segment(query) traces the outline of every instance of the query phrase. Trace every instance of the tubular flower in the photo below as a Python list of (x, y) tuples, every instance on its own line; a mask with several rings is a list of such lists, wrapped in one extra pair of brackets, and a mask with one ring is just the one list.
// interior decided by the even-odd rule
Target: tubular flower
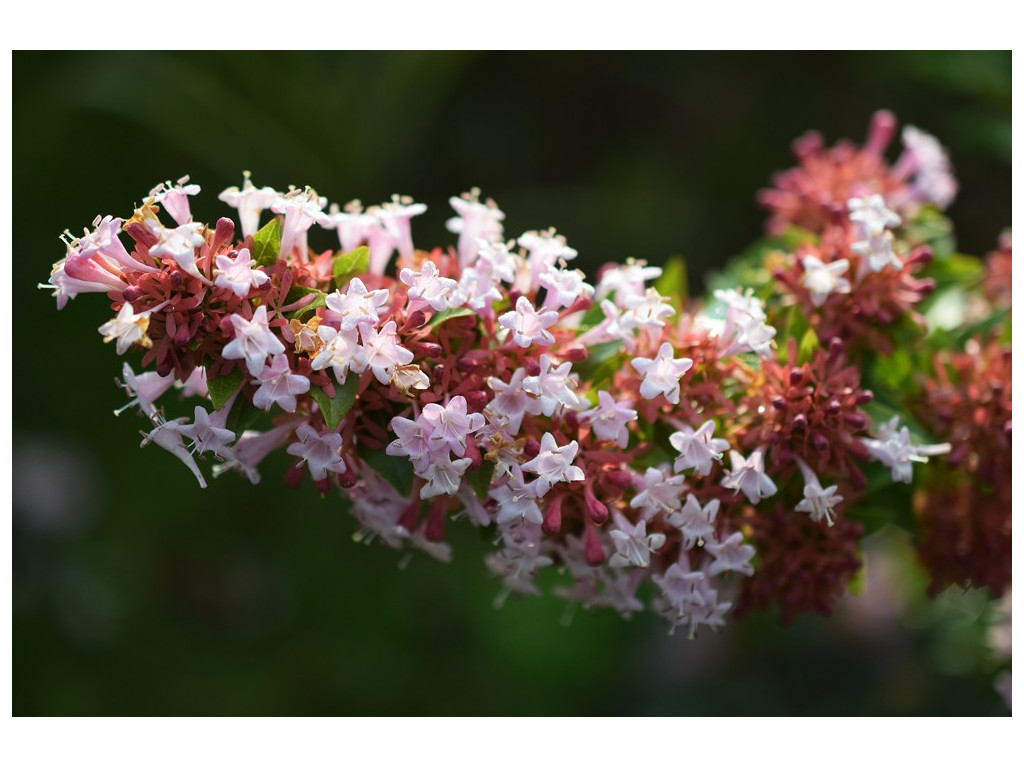
[[(903, 153), (891, 166), (882, 154), (897, 131), (894, 117), (879, 112), (863, 147), (844, 142), (830, 149), (813, 133), (797, 141), (798, 168), (780, 173), (760, 199), (770, 212), (769, 230), (784, 236), (725, 271), (705, 299), (664, 295), (682, 265), (609, 264), (592, 279), (572, 265), (586, 261), (552, 228), (505, 238), (503, 211), (476, 191), (452, 199), (451, 247), (418, 250), (413, 221), (426, 207), (400, 195), (379, 205), (332, 206), (309, 187), (282, 193), (244, 181), (219, 195), (240, 220), (195, 221), (190, 204), (200, 189), (186, 178), (154, 187), (129, 219), (99, 216), (81, 236), (63, 235), (65, 250), (44, 285), (61, 309), (81, 293), (107, 294), (112, 318), (98, 329), (120, 356), (127, 405), (145, 418), (144, 441), (167, 449), (206, 487), (198, 458), (214, 456), (214, 478), (234, 469), (255, 484), (265, 458), (276, 451), (292, 457), (283, 479), (349, 498), (358, 540), (450, 559), (449, 530), (454, 525), (485, 527), (494, 548), (482, 559), (500, 583), (498, 600), (539, 593), (549, 574), (555, 595), (588, 608), (609, 608), (626, 617), (648, 608), (689, 635), (719, 629), (731, 615), (779, 604), (784, 622), (802, 611), (829, 612), (858, 568), (859, 517), (874, 494), (892, 501), (892, 522), (910, 527), (936, 591), (950, 584), (986, 587), (995, 595), (1010, 588), (1011, 248), (1008, 235), (984, 267), (951, 250), (940, 208), (957, 190), (946, 153), (932, 137), (907, 127)], [(312, 226), (336, 230), (340, 250), (317, 253), (308, 246)], [(950, 307), (959, 320), (936, 322)]]

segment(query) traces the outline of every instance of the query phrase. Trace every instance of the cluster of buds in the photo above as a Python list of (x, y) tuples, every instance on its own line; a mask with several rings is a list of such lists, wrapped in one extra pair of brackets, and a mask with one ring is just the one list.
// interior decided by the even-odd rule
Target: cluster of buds
[[(219, 195), (239, 215), (240, 237), (229, 217), (207, 224), (193, 220), (188, 199), (201, 191), (186, 178), (154, 188), (130, 219), (100, 218), (81, 237), (66, 236), (67, 252), (47, 282), (61, 308), (79, 293), (105, 293), (116, 315), (98, 329), (119, 355), (141, 351), (140, 374), (125, 361), (120, 383), (147, 424), (143, 439), (175, 454), (205, 487), (207, 460), (214, 476), (232, 470), (257, 483), (261, 460), (277, 449), (294, 458), (283, 480), (294, 487), (308, 479), (323, 493), (340, 492), (359, 525), (355, 538), (450, 558), (445, 529), (455, 521), (493, 529), (496, 548), (484, 561), (502, 583), (501, 596), (536, 593), (538, 573), (554, 571), (555, 594), (588, 607), (610, 607), (624, 616), (649, 608), (688, 634), (721, 626), (730, 610), (780, 603), (786, 619), (798, 610), (828, 611), (858, 566), (856, 503), (868, 494), (867, 468), (881, 464), (893, 482), (914, 482), (913, 464), (947, 453), (961, 432), (949, 431), (949, 444), (925, 445), (896, 417), (873, 426), (861, 352), (883, 326), (915, 313), (931, 284), (913, 273), (926, 267), (931, 253), (900, 227), (925, 203), (947, 201), (955, 188), (944, 154), (931, 138), (908, 129), (906, 154), (890, 169), (880, 155), (893, 129), (883, 115), (864, 151), (845, 146), (827, 153), (811, 138), (800, 144), (801, 168), (779, 177), (779, 189), (763, 197), (778, 222), (797, 224), (812, 236), (793, 252), (767, 256), (777, 279), (767, 292), (736, 285), (697, 305), (671, 293), (660, 268), (633, 260), (604, 267), (592, 284), (572, 263), (578, 254), (553, 228), (506, 239), (503, 211), (476, 190), (451, 200), (456, 246), (425, 251), (414, 247), (410, 221), (426, 208), (400, 195), (379, 206), (331, 205), (309, 187), (282, 192), (245, 181)], [(339, 248), (315, 253), (306, 236), (313, 225), (337, 232)]]

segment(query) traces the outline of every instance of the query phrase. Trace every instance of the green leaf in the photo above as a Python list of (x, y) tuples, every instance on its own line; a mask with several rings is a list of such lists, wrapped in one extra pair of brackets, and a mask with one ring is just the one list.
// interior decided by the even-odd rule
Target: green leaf
[(369, 249), (365, 246), (360, 246), (352, 251), (335, 256), (332, 266), (332, 274), (335, 279), (335, 284), (339, 290), (343, 289), (352, 277), (366, 273), (369, 268)]
[(488, 492), (490, 488), (496, 465), (488, 461), (483, 461), (479, 467), (466, 473), (465, 476), (477, 497), (482, 500), (487, 498)]
[(282, 234), (282, 224), (280, 218), (276, 217), (252, 236), (251, 258), (258, 264), (262, 266), (270, 266), (278, 261)]
[(477, 314), (471, 308), (463, 306), (463, 307), (450, 308), (437, 313), (432, 317), (428, 324), (429, 327), (436, 327), (450, 319), (473, 315)]
[(359, 384), (359, 376), (349, 375), (346, 379), (345, 384), (335, 385), (335, 394), (333, 398), (329, 397), (321, 387), (316, 386), (310, 387), (310, 394), (318, 405), (327, 425), (329, 430), (334, 431), (355, 402)]
[(412, 493), (413, 481), (413, 466), (407, 457), (389, 455), (382, 449), (372, 449), (361, 443), (357, 448), (357, 453), (360, 458), (398, 491), (403, 496), (408, 496)]
[(229, 374), (213, 379), (208, 380), (207, 384), (209, 394), (214, 410), (220, 410), (235, 392), (239, 390), (243, 383), (244, 375), (241, 367), (237, 366)]
[(238, 437), (246, 430), (253, 426), (259, 418), (263, 415), (264, 411), (257, 408), (245, 397), (241, 396), (236, 399), (227, 417), (225, 427), (235, 433)]
[(813, 328), (808, 328), (801, 338), (798, 349), (798, 357), (797, 364), (802, 364), (810, 361), (815, 351), (820, 348), (820, 342)]
[(308, 304), (297, 310), (285, 314), (288, 319), (302, 318), (300, 317), (310, 311), (326, 305), (327, 294), (318, 289), (299, 286), (296, 286), (290, 289), (284, 303), (285, 306), (297, 302), (304, 296), (315, 294), (316, 298)]
[(674, 306), (680, 307), (686, 304), (688, 297), (688, 277), (686, 261), (680, 256), (672, 256), (662, 268), (662, 274), (653, 285), (659, 294), (669, 299)]

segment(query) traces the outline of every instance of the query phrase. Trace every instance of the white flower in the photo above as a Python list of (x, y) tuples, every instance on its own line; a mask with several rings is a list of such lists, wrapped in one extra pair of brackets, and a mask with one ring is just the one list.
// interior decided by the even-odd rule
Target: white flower
[(948, 443), (932, 445), (922, 445), (912, 443), (908, 427), (898, 428), (899, 418), (898, 414), (877, 429), (875, 438), (861, 438), (862, 442), (874, 458), (892, 469), (892, 481), (908, 483), (912, 482), (912, 463), (927, 463), (929, 457), (948, 453), (952, 446)]
[(458, 284), (456, 280), (440, 276), (438, 268), (433, 261), (425, 260), (418, 272), (408, 268), (402, 269), (400, 273), (400, 281), (410, 287), (408, 293), (409, 299), (418, 299), (430, 305), (432, 309), (438, 312), (448, 309), (452, 304)]
[(679, 509), (681, 505), (681, 495), (686, 490), (685, 477), (678, 475), (672, 475), (667, 472), (657, 468), (648, 468), (645, 472), (642, 483), (643, 490), (634, 497), (630, 503), (631, 508), (642, 510), (643, 519), (649, 519), (660, 513), (667, 514)]
[(230, 315), (230, 319), (235, 335), (234, 339), (224, 347), (222, 354), (225, 359), (244, 359), (249, 372), (255, 377), (263, 371), (266, 358), (284, 352), (285, 348), (282, 342), (274, 335), (269, 326), (266, 305), (260, 305), (253, 314), (252, 320), (248, 320), (237, 314)]
[(447, 227), (450, 232), (459, 234), (458, 244), (459, 264), (462, 268), (472, 266), (479, 250), (479, 240), (494, 242), (502, 239), (504, 214), (490, 198), (484, 204), (479, 201), (480, 190), (474, 187), (469, 193), (465, 193), (460, 197), (451, 197), (449, 202), (459, 216), (448, 220)]
[(114, 411), (116, 416), (131, 407), (137, 405), (144, 414), (152, 417), (156, 412), (154, 402), (168, 390), (176, 382), (173, 373), (163, 376), (154, 371), (143, 372), (136, 376), (129, 364), (125, 362), (123, 366), (123, 382), (118, 382), (132, 397), (127, 404)]
[(638, 418), (637, 411), (631, 408), (634, 402), (628, 399), (616, 402), (612, 395), (603, 390), (599, 390), (598, 395), (599, 403), (598, 407), (580, 413), (581, 420), (589, 423), (594, 434), (601, 440), (613, 441), (621, 448), (627, 448), (629, 437), (628, 423)]
[(181, 460), (197, 479), (201, 488), (206, 488), (206, 482), (192, 454), (184, 445), (182, 438), (181, 427), (188, 421), (184, 417), (169, 421), (161, 421), (158, 417), (153, 420), (156, 426), (150, 433), (146, 434), (140, 446), (144, 446), (152, 442), (167, 450)]
[(594, 288), (584, 281), (585, 274), (577, 269), (570, 270), (550, 267), (539, 276), (539, 284), (548, 291), (544, 304), (546, 307), (565, 308), (571, 307), (579, 298), (590, 298), (594, 292)]
[(777, 491), (776, 485), (764, 471), (764, 466), (762, 449), (758, 448), (746, 460), (737, 450), (729, 451), (733, 469), (726, 471), (726, 475), (721, 484), (724, 488), (743, 492), (752, 504), (757, 504), (761, 499), (774, 495)]
[(550, 346), (554, 344), (555, 338), (547, 329), (558, 321), (558, 312), (552, 310), (538, 311), (526, 296), (520, 296), (517, 301), (515, 309), (500, 316), (499, 324), (513, 332), (513, 340), (520, 347), (527, 348), (532, 344), (543, 346)]
[(585, 480), (583, 469), (572, 465), (579, 447), (575, 440), (565, 446), (559, 447), (552, 433), (546, 431), (541, 440), (540, 451), (535, 458), (522, 464), (522, 470), (539, 475), (532, 485), (532, 489), (537, 498), (543, 497), (552, 486), (559, 482), (571, 482)]
[(551, 416), (560, 408), (578, 409), (582, 403), (577, 395), (578, 377), (570, 373), (571, 369), (571, 362), (567, 362), (553, 368), (551, 358), (543, 353), (540, 358), (540, 370), (537, 376), (526, 377), (523, 382), (524, 391), (536, 396), (540, 405), (540, 411), (546, 416)]
[(98, 330), (104, 337), (104, 342), (108, 343), (116, 340), (116, 350), (118, 355), (123, 355), (134, 343), (146, 349), (152, 347), (152, 342), (147, 333), (151, 310), (136, 314), (131, 304), (126, 300), (115, 318), (101, 325)]
[(666, 536), (662, 533), (647, 533), (645, 520), (640, 520), (634, 527), (624, 516), (615, 513), (615, 527), (608, 532), (617, 551), (609, 558), (609, 565), (613, 567), (622, 567), (630, 565), (642, 568), (648, 568), (650, 559), (649, 555), (655, 552), (665, 544)]
[(290, 444), (287, 449), (288, 454), (299, 457), (309, 468), (313, 480), (322, 480), (326, 478), (328, 473), (343, 473), (346, 469), (346, 465), (340, 454), (342, 439), (340, 434), (334, 433), (319, 434), (312, 426), (305, 424), (296, 429), (296, 435), (298, 442)]
[(257, 189), (251, 182), (250, 172), (245, 171), (242, 189), (230, 187), (221, 192), (218, 198), (230, 206), (237, 209), (243, 237), (251, 236), (258, 231), (260, 215), (263, 210), (268, 208), (281, 194), (269, 186)]
[(251, 288), (257, 288), (268, 282), (270, 278), (260, 267), (255, 268), (248, 248), (241, 248), (234, 256), (223, 254), (216, 256), (216, 265), (214, 286), (229, 289), (235, 293), (239, 298), (246, 298)]
[(504, 484), (490, 489), (489, 495), (497, 504), (496, 524), (501, 525), (521, 519), (536, 525), (541, 525), (543, 521), (543, 516), (530, 487), (524, 480), (522, 470), (517, 466)]
[(461, 484), (461, 478), (472, 462), (469, 457), (452, 460), (451, 456), (446, 453), (433, 456), (425, 468), (416, 473), (428, 481), (420, 492), (421, 500), (442, 495), (455, 495), (458, 491)]
[[(752, 351), (764, 359), (771, 358), (771, 342), (776, 334), (776, 328), (767, 325), (762, 302), (753, 295), (753, 290), (749, 289), (742, 294), (732, 289), (714, 291), (714, 297), (726, 306), (726, 315), (721, 327), (716, 329), (724, 349), (723, 355), (730, 355), (748, 351)], [(710, 327), (714, 327), (714, 323), (705, 323)]]
[(280, 248), (280, 258), (287, 259), (297, 248), (300, 260), (304, 261), (307, 257), (307, 232), (314, 222), (323, 225), (328, 219), (323, 210), (328, 202), (326, 198), (322, 198), (309, 186), (302, 190), (291, 189), (287, 194), (278, 196), (271, 206), (273, 212), (284, 215)]
[(627, 299), (632, 296), (642, 296), (645, 291), (645, 283), (656, 279), (662, 275), (662, 268), (647, 266), (646, 261), (629, 258), (624, 265), (615, 265), (605, 270), (602, 274), (596, 290), (596, 299), (602, 299), (609, 295), (614, 293), (616, 303), (623, 308)]
[(632, 366), (643, 378), (640, 389), (641, 396), (649, 400), (663, 394), (670, 403), (678, 404), (680, 400), (680, 378), (693, 367), (693, 361), (688, 358), (673, 359), (674, 350), (669, 342), (663, 342), (655, 358), (634, 358), (631, 362)]
[[(425, 212), (427, 208), (425, 204), (415, 203), (410, 197), (394, 194), (390, 202), (382, 204), (377, 215), (383, 228), (392, 238), (401, 257), (407, 259), (412, 257), (414, 250), (411, 235), (411, 218)], [(385, 264), (380, 264), (380, 270), (372, 270), (378, 274), (382, 274)]]
[(392, 320), (385, 324), (379, 331), (364, 325), (359, 330), (362, 339), (363, 359), (366, 368), (372, 370), (378, 381), (382, 384), (390, 383), (396, 366), (410, 364), (414, 357), (412, 352), (398, 344), (396, 322)]
[(350, 281), (346, 292), (335, 291), (326, 297), (326, 307), (340, 316), (340, 327), (342, 331), (350, 331), (364, 325), (375, 328), (381, 315), (386, 312), (390, 298), (388, 289), (368, 291), (362, 280), (354, 276)]
[(669, 523), (681, 531), (684, 549), (691, 549), (696, 545), (713, 539), (715, 535), (714, 521), (721, 505), (719, 499), (712, 499), (703, 508), (696, 496), (689, 494), (681, 510), (668, 518)]
[(209, 415), (204, 407), (196, 406), (194, 410), (194, 420), (192, 424), (183, 423), (176, 430), (193, 442), (194, 450), (201, 454), (209, 451), (219, 458), (229, 458), (233, 454), (228, 446), (236, 437), (234, 432), (225, 428), (227, 408)]
[(369, 240), (371, 233), (383, 227), (376, 213), (364, 212), (360, 200), (353, 200), (346, 204), (343, 211), (339, 211), (337, 204), (330, 205), (329, 213), (319, 222), (320, 226), (326, 229), (337, 228), (342, 252), (349, 253)]
[(715, 425), (713, 420), (707, 420), (696, 430), (687, 426), (669, 436), (669, 441), (673, 448), (680, 452), (680, 456), (675, 460), (674, 468), (677, 473), (692, 468), (698, 475), (707, 475), (711, 470), (713, 461), (720, 461), (724, 452), (730, 448), (727, 440), (712, 437)]
[(902, 222), (901, 217), (895, 212), (888, 208), (882, 195), (874, 194), (863, 198), (854, 197), (847, 201), (850, 220), (858, 224), (864, 236), (873, 237), (882, 235), (885, 230), (899, 227)]
[(891, 233), (885, 231), (882, 235), (851, 243), (851, 251), (863, 257), (865, 265), (870, 272), (878, 272), (890, 265), (896, 269), (902, 268), (903, 263), (893, 250), (893, 237)]
[(524, 368), (517, 368), (508, 384), (495, 377), (490, 377), (486, 380), (489, 386), (496, 394), (495, 398), (489, 403), (485, 411), (504, 417), (507, 421), (507, 430), (511, 436), (515, 436), (518, 432), (525, 414), (537, 415), (541, 413), (541, 406), (539, 401), (527, 392), (525, 385), (526, 372)]
[(312, 370), (323, 370), (329, 367), (333, 369), (335, 377), (339, 384), (345, 384), (348, 372), (361, 373), (366, 370), (366, 354), (364, 348), (358, 344), (358, 335), (355, 330), (345, 331), (339, 331), (333, 327), (321, 325), (316, 332), (324, 345), (311, 363)]
[(664, 302), (664, 298), (653, 288), (648, 288), (644, 294), (628, 296), (625, 300), (625, 305), (629, 318), (630, 326), (645, 329), (653, 343), (661, 336), (661, 330), (665, 325), (665, 318), (674, 315), (676, 310), (669, 304)]
[(424, 405), (420, 420), (431, 428), (428, 439), (431, 449), (435, 451), (444, 451), (449, 450), (459, 457), (464, 457), (466, 450), (466, 440), (468, 436), (482, 428), (485, 422), (484, 416), (479, 413), (468, 413), (468, 405), (464, 396), (458, 395), (451, 399), (445, 407), (435, 403)]
[(848, 259), (842, 259), (826, 264), (815, 256), (807, 255), (802, 260), (804, 271), (801, 281), (810, 293), (812, 302), (815, 307), (820, 307), (831, 293), (850, 293), (850, 282), (841, 276), (850, 268)]
[(304, 394), (309, 391), (310, 385), (309, 379), (304, 376), (292, 373), (287, 355), (280, 354), (273, 357), (270, 364), (265, 366), (254, 382), (260, 385), (253, 397), (253, 405), (262, 410), (269, 410), (275, 403), (288, 413), (294, 413), (297, 406), (296, 395)]
[(190, 222), (173, 229), (161, 227), (157, 233), (158, 242), (148, 250), (151, 256), (158, 257), (171, 257), (183, 271), (202, 280), (206, 281), (195, 263), (195, 249), (205, 244), (205, 237), (199, 232), (206, 226), (197, 222)]
[(707, 572), (710, 577), (726, 571), (735, 571), (748, 576), (754, 574), (754, 569), (750, 562), (756, 552), (752, 546), (743, 544), (743, 534), (737, 530), (721, 543), (709, 541), (705, 544), (705, 550), (715, 558)]

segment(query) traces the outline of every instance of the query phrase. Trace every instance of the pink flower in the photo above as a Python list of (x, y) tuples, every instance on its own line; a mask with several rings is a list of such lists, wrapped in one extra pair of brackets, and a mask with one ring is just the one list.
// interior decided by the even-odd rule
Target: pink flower
[(372, 371), (381, 385), (390, 383), (396, 366), (406, 365), (412, 362), (414, 356), (412, 352), (398, 344), (396, 323), (392, 320), (387, 323), (378, 331), (365, 325), (360, 326), (360, 334), (362, 338), (363, 364)]
[(669, 342), (663, 342), (655, 358), (634, 358), (631, 362), (632, 366), (643, 378), (639, 393), (646, 399), (651, 400), (663, 394), (671, 404), (678, 404), (680, 399), (680, 379), (693, 367), (693, 361), (688, 358), (673, 359), (674, 350)]
[(558, 312), (551, 310), (538, 312), (526, 296), (520, 296), (517, 301), (515, 309), (502, 315), (499, 319), (499, 324), (513, 332), (513, 340), (520, 347), (527, 348), (533, 344), (537, 344), (541, 346), (550, 346), (554, 344), (554, 336), (546, 330), (558, 321)]
[(229, 254), (221, 254), (216, 257), (215, 286), (231, 290), (240, 298), (245, 298), (252, 288), (258, 288), (269, 281), (269, 276), (259, 267), (253, 268), (253, 263), (248, 248), (243, 248), (234, 253), (234, 258)]
[(552, 486), (559, 482), (571, 482), (585, 480), (583, 469), (572, 465), (579, 448), (577, 441), (571, 441), (568, 445), (559, 447), (552, 433), (546, 432), (541, 440), (539, 454), (533, 459), (523, 464), (521, 469), (538, 475), (531, 485), (534, 493), (538, 498), (543, 497)]
[(263, 410), (268, 410), (276, 404), (289, 413), (294, 413), (296, 409), (296, 395), (304, 394), (309, 391), (310, 383), (308, 378), (292, 373), (287, 355), (280, 354), (273, 357), (270, 364), (265, 366), (262, 372), (257, 376), (256, 381), (260, 386), (253, 396), (253, 405)]
[(326, 307), (341, 317), (340, 325), (341, 331), (350, 331), (364, 325), (375, 328), (381, 315), (386, 312), (389, 301), (389, 291), (385, 289), (369, 291), (361, 279), (355, 277), (350, 280), (346, 293), (336, 291), (326, 297)]
[(678, 473), (692, 468), (698, 476), (710, 474), (713, 462), (721, 460), (723, 452), (730, 448), (727, 440), (712, 437), (715, 425), (713, 420), (707, 420), (696, 430), (687, 426), (669, 436), (669, 441), (673, 448), (680, 452), (680, 456), (675, 460), (674, 468)]
[(591, 424), (591, 428), (598, 439), (615, 442), (620, 448), (627, 448), (629, 437), (628, 423), (637, 420), (638, 415), (636, 410), (632, 409), (633, 401), (628, 399), (617, 402), (608, 392), (602, 390), (598, 391), (599, 407), (582, 412), (579, 418)]
[(466, 440), (468, 436), (482, 428), (485, 422), (483, 414), (477, 413), (467, 413), (467, 402), (464, 396), (456, 395), (445, 407), (435, 403), (425, 404), (420, 420), (431, 429), (428, 440), (432, 451), (449, 450), (457, 456), (464, 457), (466, 450)]
[(761, 499), (774, 495), (777, 491), (777, 487), (764, 470), (763, 451), (759, 448), (746, 459), (738, 452), (734, 450), (730, 452), (732, 469), (726, 471), (726, 476), (721, 483), (724, 488), (743, 492), (751, 504), (757, 504)]
[(340, 454), (342, 439), (340, 434), (334, 433), (319, 434), (310, 424), (304, 424), (295, 431), (298, 442), (290, 444), (287, 449), (288, 454), (299, 457), (308, 467), (313, 480), (322, 480), (326, 478), (328, 473), (343, 473), (346, 469), (346, 465)]
[(243, 237), (253, 236), (259, 229), (259, 222), (262, 211), (270, 207), (281, 194), (270, 187), (257, 188), (251, 183), (250, 172), (245, 171), (242, 189), (230, 187), (221, 192), (218, 198), (230, 206), (237, 209)]
[(277, 355), (285, 351), (283, 343), (274, 335), (269, 326), (266, 305), (260, 305), (254, 313), (251, 321), (237, 314), (230, 315), (230, 319), (235, 335), (234, 339), (224, 347), (222, 354), (225, 359), (244, 359), (249, 372), (255, 377), (262, 372), (267, 357)]
[(410, 287), (408, 294), (409, 298), (422, 301), (438, 312), (448, 309), (452, 304), (458, 284), (456, 280), (440, 276), (438, 268), (435, 263), (426, 259), (418, 272), (408, 268), (402, 269), (400, 273), (400, 281)]

